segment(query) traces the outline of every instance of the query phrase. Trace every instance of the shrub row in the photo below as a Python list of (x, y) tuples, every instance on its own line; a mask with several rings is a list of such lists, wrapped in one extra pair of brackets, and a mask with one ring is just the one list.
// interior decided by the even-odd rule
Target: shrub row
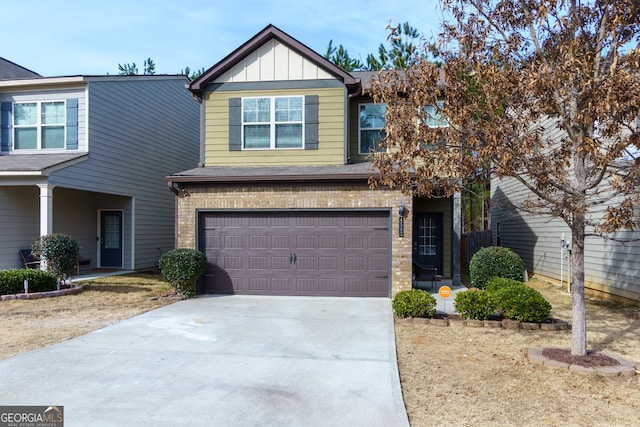
[(487, 319), (496, 312), (500, 313), (504, 318), (517, 320), (525, 322), (543, 322), (548, 319), (551, 311), (551, 306), (538, 291), (527, 286), (523, 283), (512, 279), (495, 277), (489, 281), (486, 291), (474, 289), (458, 293), (453, 304), (460, 315), (465, 318), (479, 320)]
[(12, 269), (8, 270), (0, 270), (0, 294), (5, 295), (24, 293), (24, 281), (28, 280), (29, 292), (45, 292), (55, 290), (57, 281), (54, 275), (48, 272), (37, 269)]
[(436, 300), (428, 291), (416, 289), (399, 292), (392, 301), (392, 307), (395, 314), (400, 317), (433, 317), (436, 312)]

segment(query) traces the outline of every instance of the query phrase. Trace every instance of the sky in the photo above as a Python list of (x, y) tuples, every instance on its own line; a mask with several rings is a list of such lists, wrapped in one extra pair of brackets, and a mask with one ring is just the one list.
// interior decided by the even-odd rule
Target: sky
[(441, 14), (438, 0), (322, 0), (187, 0), (21, 0), (3, 3), (1, 7), (3, 40), (0, 56), (46, 77), (59, 76), (118, 74), (118, 64), (136, 63), (142, 73), (144, 59), (150, 58), (155, 62), (157, 74), (178, 74), (187, 66), (193, 71), (203, 68), (208, 69), (271, 23), (323, 56), (331, 39), (335, 47), (342, 44), (351, 56), (364, 61), (368, 53), (375, 53), (388, 34), (387, 25), (408, 22), (428, 39), (437, 36)]

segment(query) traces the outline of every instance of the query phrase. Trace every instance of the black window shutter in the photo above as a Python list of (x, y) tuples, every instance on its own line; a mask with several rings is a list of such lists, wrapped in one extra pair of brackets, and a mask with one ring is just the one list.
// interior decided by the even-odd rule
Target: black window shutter
[(305, 97), (305, 150), (318, 150), (318, 105), (319, 99), (318, 95), (309, 95)]
[(0, 106), (0, 151), (10, 151), (12, 145), (11, 141), (12, 133), (11, 131), (12, 127), (12, 102), (2, 102)]
[(229, 98), (229, 151), (242, 151), (242, 102), (241, 98)]

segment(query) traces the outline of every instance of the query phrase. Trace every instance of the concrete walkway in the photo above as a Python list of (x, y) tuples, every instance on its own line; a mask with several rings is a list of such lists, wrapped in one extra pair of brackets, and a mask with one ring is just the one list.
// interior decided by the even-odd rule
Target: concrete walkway
[[(449, 314), (456, 313), (454, 305), (455, 297), (458, 292), (468, 290), (464, 285), (453, 286), (451, 279), (445, 279), (437, 282), (435, 288), (432, 286), (431, 282), (419, 282), (419, 289), (427, 290), (430, 294), (434, 296), (437, 304), (436, 309), (437, 313), (445, 313)], [(443, 286), (448, 286), (451, 290), (451, 295), (447, 298), (440, 297), (439, 289)]]
[(313, 426), (409, 426), (402, 398), (397, 366), (390, 299), (214, 296), (178, 302), (80, 337), (0, 362), (0, 405), (64, 405), (65, 426)]

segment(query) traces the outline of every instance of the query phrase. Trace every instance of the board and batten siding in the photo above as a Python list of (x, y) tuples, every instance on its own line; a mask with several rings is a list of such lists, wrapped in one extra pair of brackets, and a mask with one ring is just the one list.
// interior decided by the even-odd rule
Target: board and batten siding
[[(531, 193), (521, 184), (512, 178), (500, 180), (494, 179), (491, 183), (491, 228), (493, 232), (493, 243), (510, 248), (522, 257), (528, 271), (534, 274), (559, 281), (563, 271), (563, 283), (567, 283), (569, 276), (569, 260), (566, 256), (561, 263), (561, 240), (563, 236), (567, 242), (571, 243), (571, 233), (569, 227), (560, 219), (553, 219), (548, 216), (529, 214), (515, 209), (512, 205), (522, 202)], [(595, 291), (629, 299), (640, 300), (640, 283), (637, 279), (640, 275), (640, 242), (621, 243), (596, 237), (587, 237), (585, 241), (585, 286)], [(640, 238), (640, 232), (620, 231), (612, 236), (619, 238)], [(598, 218), (599, 212), (593, 211), (594, 216)]]
[[(344, 87), (323, 88), (221, 91), (207, 92), (203, 100), (205, 111), (205, 157), (204, 161), (206, 166), (241, 166), (266, 166), (283, 165), (344, 164), (345, 152), (345, 109), (346, 91)], [(274, 149), (229, 151), (229, 98), (265, 96), (299, 96), (318, 95), (318, 150), (292, 149)]]
[[(53, 173), (49, 181), (52, 185), (99, 193), (95, 209), (123, 209), (125, 225), (124, 236), (124, 268), (156, 268), (158, 258), (161, 253), (174, 248), (174, 195), (167, 188), (165, 176), (196, 167), (199, 157), (199, 106), (184, 87), (186, 80), (180, 77), (123, 79), (115, 77), (111, 79), (100, 78), (89, 80), (88, 125), (89, 158), (85, 161)], [(131, 252), (135, 243), (135, 255)]]

